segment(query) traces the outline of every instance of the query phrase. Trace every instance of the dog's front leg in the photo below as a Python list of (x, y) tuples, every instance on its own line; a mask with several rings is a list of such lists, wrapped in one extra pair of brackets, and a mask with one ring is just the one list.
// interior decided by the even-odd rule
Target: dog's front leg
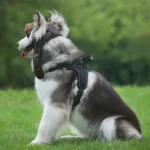
[(38, 132), (36, 137), (31, 143), (31, 145), (46, 143), (48, 143), (54, 140), (55, 140), (56, 136), (56, 135), (63, 124), (66, 120), (67, 118), (67, 114), (65, 109), (57, 106), (53, 104), (54, 105), (50, 105), (49, 103), (49, 105), (44, 107), (44, 110), (42, 118), (39, 125)]

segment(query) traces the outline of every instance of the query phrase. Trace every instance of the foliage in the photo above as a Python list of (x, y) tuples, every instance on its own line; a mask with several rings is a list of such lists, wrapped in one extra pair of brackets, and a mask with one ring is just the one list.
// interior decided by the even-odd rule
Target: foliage
[(146, 0), (137, 1), (133, 0), (83, 0), (70, 1), (66, 0), (57, 0), (53, 1), (47, 0), (38, 0), (34, 1), (28, 0), (24, 1), (16, 0), (6, 0), (0, 2), (0, 19), (1, 17), (0, 30), (1, 35), (0, 38), (0, 69), (1, 67), (0, 76), (0, 86), (25, 87), (33, 85), (33, 74), (29, 66), (29, 60), (23, 61), (19, 60), (19, 52), (17, 51), (16, 42), (26, 35), (23, 30), (25, 24), (32, 21), (32, 11), (39, 9), (48, 19), (49, 14), (46, 10), (54, 8), (64, 15), (70, 28), (70, 38), (75, 42), (78, 47), (94, 57), (95, 61), (91, 64), (91, 68), (95, 69), (100, 72), (110, 81), (116, 84), (138, 84), (142, 85), (150, 83), (150, 54), (149, 50), (150, 46), (150, 33), (149, 29), (150, 23), (150, 13), (148, 13), (150, 9), (150, 1)]
[(4, 90), (0, 90), (1, 100), (0, 111), (1, 109), (0, 120), (0, 150), (24, 150), (22, 149), (30, 150), (34, 149), (35, 150), (67, 150), (65, 149), (72, 150), (107, 150), (105, 149), (112, 150), (142, 150), (140, 149), (146, 150), (150, 150), (149, 138), (150, 140), (150, 132), (149, 128), (150, 124), (150, 120), (147, 116), (149, 113), (150, 103), (149, 99), (150, 95), (150, 87), (131, 87), (125, 86), (127, 87), (116, 87), (116, 89), (121, 96), (132, 109), (136, 112), (142, 126), (143, 138), (141, 141), (132, 140), (130, 141), (118, 142), (120, 141), (114, 142), (95, 141), (83, 140), (59, 140), (55, 142), (48, 145), (34, 146), (28, 146), (29, 143), (35, 138), (38, 126), (39, 121), (41, 117), (41, 108), (40, 104), (36, 100), (36, 96), (34, 91), (29, 89), (19, 90), (10, 90), (12, 89)]

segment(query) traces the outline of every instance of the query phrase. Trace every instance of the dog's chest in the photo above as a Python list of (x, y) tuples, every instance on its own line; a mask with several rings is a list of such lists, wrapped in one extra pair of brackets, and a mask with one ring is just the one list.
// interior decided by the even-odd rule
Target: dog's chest
[(50, 101), (51, 101), (51, 97), (54, 91), (58, 88), (59, 84), (59, 81), (53, 80), (40, 80), (36, 78), (35, 79), (35, 87), (37, 91), (38, 97), (39, 97), (41, 102), (44, 104)]

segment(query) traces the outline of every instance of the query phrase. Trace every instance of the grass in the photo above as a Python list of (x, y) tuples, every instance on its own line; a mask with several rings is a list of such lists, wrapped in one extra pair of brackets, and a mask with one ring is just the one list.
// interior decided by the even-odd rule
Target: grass
[(81, 139), (73, 140), (59, 140), (55, 142), (48, 145), (34, 146), (26, 146), (35, 138), (37, 130), (37, 125), (40, 119), (41, 115), (41, 107), (39, 103), (36, 99), (36, 95), (34, 90), (29, 89), (19, 90), (14, 90), (10, 89), (6, 90), (0, 90), (0, 150), (58, 150), (150, 150), (150, 117), (149, 119), (150, 112), (150, 87), (135, 87), (137, 86), (131, 87), (128, 86), (124, 87), (114, 87), (120, 95), (126, 102), (137, 114), (141, 123), (142, 128), (143, 132), (143, 139), (140, 141), (133, 140), (124, 142), (114, 141), (116, 142), (105, 142), (99, 141), (79, 140)]

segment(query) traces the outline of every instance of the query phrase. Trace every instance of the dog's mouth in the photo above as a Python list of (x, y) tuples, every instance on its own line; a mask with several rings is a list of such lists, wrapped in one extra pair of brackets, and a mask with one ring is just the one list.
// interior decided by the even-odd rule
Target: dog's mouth
[(22, 59), (24, 59), (32, 49), (33, 48), (31, 43), (30, 45), (26, 47), (26, 48), (22, 50), (20, 57)]
[[(30, 45), (26, 47), (26, 48), (22, 50), (22, 51), (20, 56), (23, 60), (33, 48), (33, 46), (31, 43)], [(30, 24), (26, 24), (25, 27), (24, 31), (26, 32), (28, 38), (29, 38), (32, 28), (32, 23), (28, 23)]]

